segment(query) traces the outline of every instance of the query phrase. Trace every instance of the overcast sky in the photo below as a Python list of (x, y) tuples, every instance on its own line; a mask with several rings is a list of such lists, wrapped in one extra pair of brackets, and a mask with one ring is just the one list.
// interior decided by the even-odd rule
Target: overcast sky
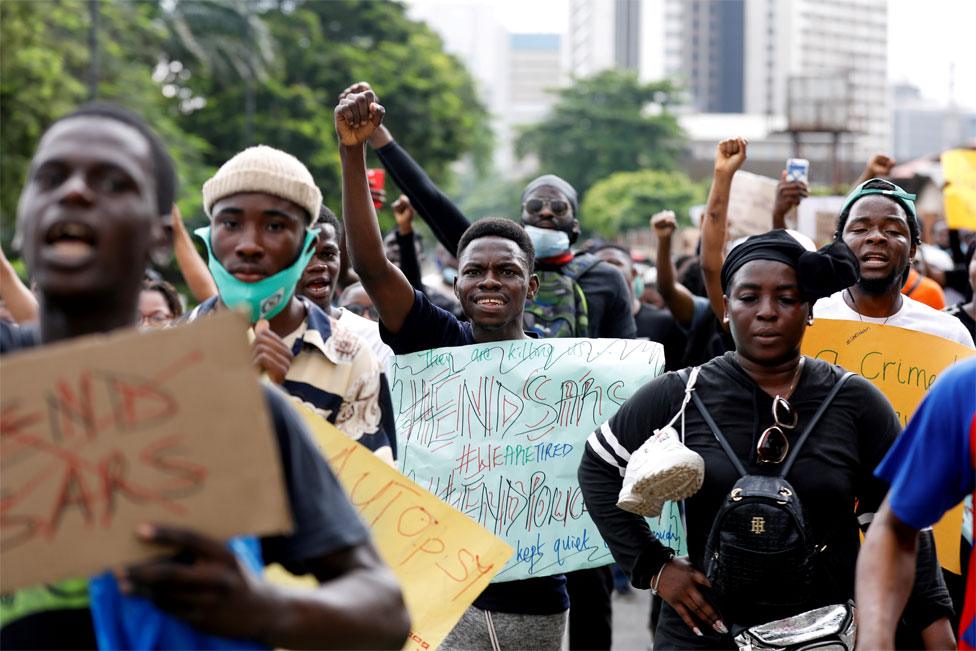
[[(955, 100), (959, 104), (976, 109), (976, 0), (889, 0), (889, 82), (907, 81), (920, 87), (924, 96), (945, 103), (949, 98), (950, 65), (955, 64)], [(488, 0), (496, 9), (495, 14), (510, 32), (550, 32), (565, 33), (568, 23), (568, 0)], [(408, 4), (441, 3), (445, 0), (407, 0)], [(458, 5), (479, 3), (486, 0), (451, 0)], [(612, 0), (606, 0), (609, 8)]]

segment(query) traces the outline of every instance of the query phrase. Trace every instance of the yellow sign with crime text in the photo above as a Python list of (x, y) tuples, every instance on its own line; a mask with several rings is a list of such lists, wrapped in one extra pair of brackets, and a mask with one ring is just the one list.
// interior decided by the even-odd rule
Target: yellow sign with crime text
[[(859, 374), (870, 381), (888, 398), (904, 427), (928, 390), (942, 371), (959, 360), (976, 355), (976, 351), (955, 342), (939, 337), (897, 327), (843, 320), (819, 319), (806, 331), (802, 346), (802, 354), (832, 363)], [(939, 559), (943, 567), (957, 574), (961, 572), (959, 554), (962, 519), (962, 504), (946, 514), (934, 528)]]

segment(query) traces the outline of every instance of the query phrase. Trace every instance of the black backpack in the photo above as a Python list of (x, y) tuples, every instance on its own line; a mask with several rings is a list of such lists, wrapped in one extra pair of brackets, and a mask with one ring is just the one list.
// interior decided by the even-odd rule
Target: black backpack
[(809, 531), (800, 498), (786, 478), (803, 445), (836, 395), (853, 373), (846, 372), (835, 384), (792, 447), (778, 475), (769, 476), (748, 474), (697, 394), (691, 393), (696, 407), (740, 475), (715, 518), (705, 546), (703, 568), (727, 616), (740, 625), (751, 625), (794, 615), (804, 610), (810, 599), (816, 549)]

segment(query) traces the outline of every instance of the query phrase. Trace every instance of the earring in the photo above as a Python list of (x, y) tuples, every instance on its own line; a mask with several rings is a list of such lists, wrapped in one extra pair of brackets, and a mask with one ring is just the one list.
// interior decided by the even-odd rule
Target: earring
[(807, 325), (813, 325), (814, 321), (814, 317), (813, 316), (809, 316), (807, 320)]

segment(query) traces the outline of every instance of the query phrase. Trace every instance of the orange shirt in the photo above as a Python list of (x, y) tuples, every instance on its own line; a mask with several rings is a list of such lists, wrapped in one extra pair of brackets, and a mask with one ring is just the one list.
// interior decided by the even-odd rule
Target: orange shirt
[(940, 285), (935, 281), (921, 274), (913, 268), (910, 271), (907, 281), (902, 289), (902, 293), (935, 309), (940, 310), (944, 309), (945, 305), (945, 298), (944, 293)]

